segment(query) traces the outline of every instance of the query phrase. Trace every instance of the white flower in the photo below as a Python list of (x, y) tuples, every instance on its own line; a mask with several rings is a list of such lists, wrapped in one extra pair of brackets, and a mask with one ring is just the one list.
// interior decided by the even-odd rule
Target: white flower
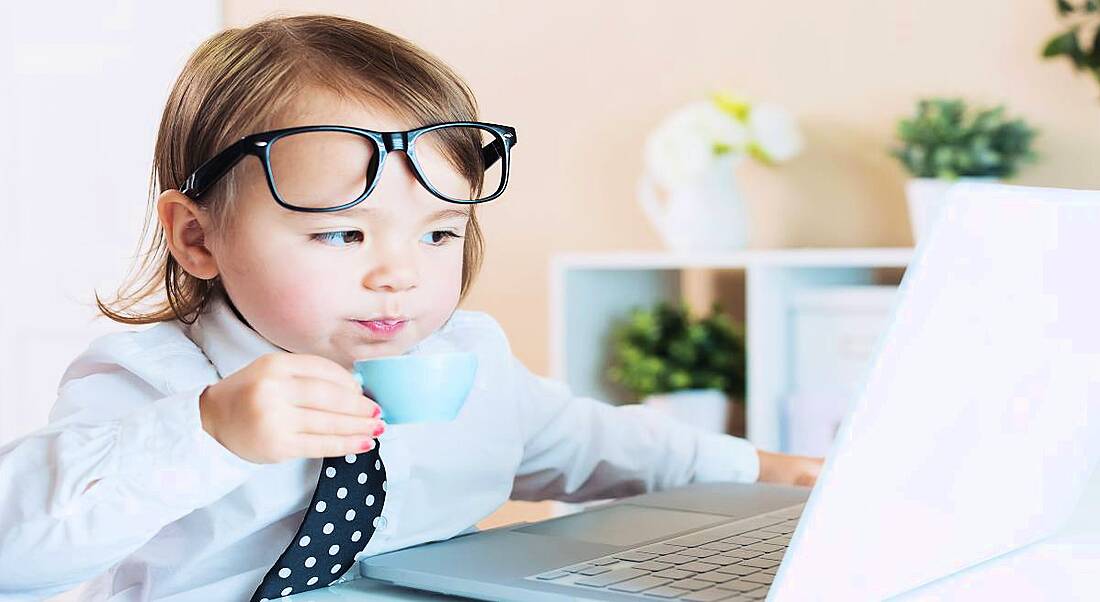
[(675, 189), (696, 182), (719, 159), (730, 159), (734, 165), (747, 155), (769, 165), (790, 159), (802, 151), (803, 140), (793, 117), (780, 107), (764, 103), (754, 105), (743, 98), (725, 93), (714, 93), (709, 101), (698, 101), (687, 105), (668, 116), (650, 135), (645, 142), (644, 157), (646, 170), (657, 183), (669, 189)]
[(657, 182), (668, 188), (677, 188), (698, 178), (717, 156), (716, 149), (724, 149), (736, 153), (742, 153), (749, 138), (749, 131), (744, 125), (720, 110), (710, 101), (698, 101), (682, 108), (672, 114), (658, 126), (647, 139), (644, 151), (646, 168)]
[(766, 159), (775, 162), (786, 161), (801, 152), (803, 145), (803, 140), (794, 120), (788, 112), (778, 106), (766, 104), (753, 105), (749, 113), (748, 126), (751, 138), (756, 142)]

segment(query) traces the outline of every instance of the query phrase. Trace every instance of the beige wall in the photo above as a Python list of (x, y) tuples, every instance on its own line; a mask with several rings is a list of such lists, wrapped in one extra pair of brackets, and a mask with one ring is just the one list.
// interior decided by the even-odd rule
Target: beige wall
[(492, 312), (507, 330), (516, 354), (538, 373), (548, 371), (548, 260), (554, 252), (660, 248), (659, 241), (635, 203), (634, 190), (644, 136), (664, 114), (718, 86), (783, 104), (796, 113), (808, 138), (807, 153), (776, 171), (746, 164), (741, 171), (742, 188), (751, 201), (755, 247), (910, 245), (903, 193), (904, 172), (886, 155), (896, 118), (910, 111), (918, 95), (958, 94), (982, 103), (1002, 103), (1043, 130), (1037, 145), (1044, 159), (1017, 178), (1019, 183), (1074, 187), (1100, 187), (1096, 158), (1100, 147), (1100, 87), (1083, 75), (1075, 77), (1067, 63), (1040, 61), (1037, 49), (1059, 27), (1050, 0), (834, 0), (830, 2), (655, 2), (572, 0), (541, 2), (516, 0), (290, 1), (225, 0), (226, 25), (247, 24), (274, 13), (329, 12), (358, 18), (402, 35), (443, 58), (470, 82), (480, 101), (483, 119), (517, 126), (520, 138), (509, 192), (481, 210), (488, 251), (483, 273), (464, 307)]

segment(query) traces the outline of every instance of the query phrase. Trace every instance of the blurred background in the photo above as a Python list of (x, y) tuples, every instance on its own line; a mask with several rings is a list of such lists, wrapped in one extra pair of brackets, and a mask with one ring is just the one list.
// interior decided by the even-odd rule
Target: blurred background
[[(508, 192), (479, 211), (487, 243), (486, 263), (464, 308), (489, 312), (505, 327), (515, 354), (535, 372), (564, 380), (577, 392), (615, 403), (642, 402), (703, 427), (746, 436), (765, 449), (822, 454), (888, 318), (894, 291), (944, 187), (960, 177), (1069, 188), (1100, 188), (1100, 92), (1095, 69), (1100, 53), (1093, 45), (1100, 19), (1092, 2), (1041, 0), (763, 2), (513, 1), (314, 1), (198, 0), (185, 3), (96, 2), (10, 2), (0, 5), (0, 194), (3, 205), (0, 319), (0, 445), (44, 425), (63, 369), (97, 335), (124, 328), (94, 316), (93, 290), (111, 293), (129, 269), (146, 215), (153, 141), (166, 93), (189, 53), (210, 34), (272, 16), (319, 12), (353, 17), (399, 34), (440, 57), (469, 82), (480, 102), (482, 120), (513, 125), (519, 134)], [(551, 504), (510, 504), (482, 526), (569, 511)]]

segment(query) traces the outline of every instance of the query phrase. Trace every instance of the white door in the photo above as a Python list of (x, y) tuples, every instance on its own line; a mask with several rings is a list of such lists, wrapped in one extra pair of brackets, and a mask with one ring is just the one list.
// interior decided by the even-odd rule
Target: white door
[(0, 428), (0, 445), (45, 424), (63, 370), (96, 335), (128, 328), (96, 316), (93, 291), (110, 296), (128, 271), (136, 249), (148, 201), (148, 183), (156, 131), (168, 90), (190, 52), (221, 26), (221, 3), (215, 0), (178, 3), (125, 1), (105, 2), (37, 2), (22, 0), (0, 3), (0, 258)]
[[(221, 27), (221, 2), (214, 0), (179, 2), (97, 1), (39, 2), (21, 0), (0, 3), (0, 310), (0, 446), (45, 424), (63, 371), (96, 335), (129, 328), (96, 316), (93, 290), (109, 296), (129, 270), (146, 212), (152, 153), (161, 111), (171, 85), (189, 54), (200, 42)], [(76, 589), (53, 599), (73, 599)]]

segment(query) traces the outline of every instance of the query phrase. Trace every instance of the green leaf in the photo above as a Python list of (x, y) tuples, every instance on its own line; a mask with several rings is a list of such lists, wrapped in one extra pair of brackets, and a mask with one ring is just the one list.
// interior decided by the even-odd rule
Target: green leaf
[(1076, 27), (1068, 31), (1054, 37), (1049, 40), (1042, 52), (1042, 57), (1052, 57), (1062, 55), (1072, 55), (1078, 49), (1077, 36), (1077, 29)]
[(755, 140), (746, 144), (746, 151), (749, 156), (761, 163), (768, 166), (774, 166), (775, 162), (772, 158)]
[(952, 179), (962, 176), (997, 176), (1004, 177), (1015, 172), (1017, 164), (1033, 157), (1030, 147), (1035, 131), (1020, 119), (1008, 119), (1002, 106), (987, 108), (969, 109), (961, 98), (929, 98), (917, 100), (916, 116), (899, 120), (897, 129), (902, 146), (890, 151), (914, 177), (934, 177)]
[(724, 92), (711, 93), (711, 99), (719, 109), (733, 117), (740, 122), (747, 122), (751, 107), (747, 101)]
[(1092, 46), (1088, 53), (1090, 65), (1093, 67), (1094, 71), (1099, 64), (1100, 66), (1100, 25), (1098, 25), (1094, 33), (1092, 42)]
[[(745, 379), (744, 328), (722, 312), (719, 304), (715, 303), (710, 314), (700, 319), (692, 318), (689, 306), (682, 302), (677, 304), (661, 303), (648, 310), (636, 309), (610, 327), (611, 343), (610, 363), (603, 374), (608, 381), (639, 397), (658, 392), (665, 392), (691, 388), (719, 387), (730, 396), (744, 397)], [(641, 344), (637, 342), (655, 331), (657, 336)]]

